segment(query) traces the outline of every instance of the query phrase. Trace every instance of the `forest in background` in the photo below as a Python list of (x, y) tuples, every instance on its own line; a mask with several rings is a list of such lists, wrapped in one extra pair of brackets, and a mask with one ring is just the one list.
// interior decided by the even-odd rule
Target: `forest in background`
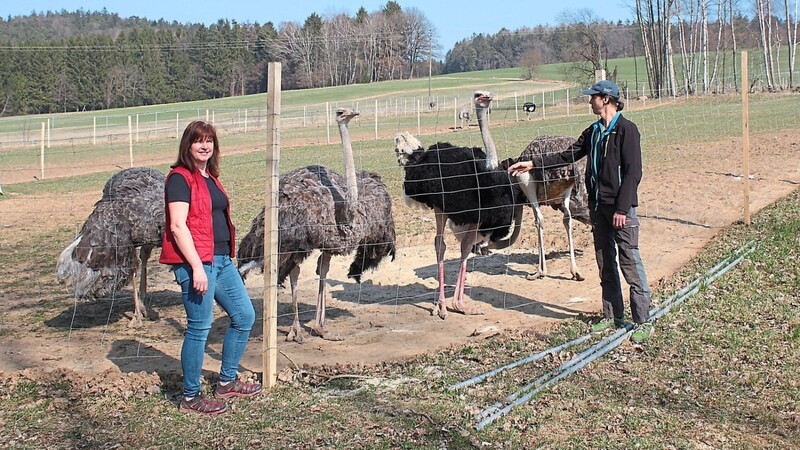
[[(798, 23), (789, 0), (680, 0), (635, 0), (635, 21), (609, 23), (588, 10), (565, 12), (561, 24), (473, 35), (444, 52), (436, 40), (435, 26), (416, 8), (405, 9), (396, 1), (389, 1), (378, 11), (368, 12), (362, 6), (353, 17), (342, 14), (327, 18), (313, 13), (302, 23), (240, 23), (223, 19), (211, 25), (172, 22), (135, 17), (123, 18), (109, 11), (42, 12), (0, 20), (0, 116), (91, 110), (180, 102), (265, 92), (267, 62), (283, 62), (282, 89), (299, 89), (414, 78), (440, 74), (513, 67), (522, 67), (521, 77), (534, 78), (539, 65), (560, 62), (573, 62), (564, 79), (582, 83), (593, 80), (596, 70), (604, 70), (613, 80), (615, 69), (608, 66), (609, 59), (628, 56), (642, 57), (651, 90), (672, 95), (713, 92), (715, 83), (735, 62), (726, 59), (741, 48), (761, 48), (758, 57), (765, 70), (763, 84), (769, 91), (795, 87), (794, 64)], [(789, 48), (789, 68), (781, 67), (778, 55), (783, 45)], [(743, 6), (754, 7), (751, 19), (742, 13)]]

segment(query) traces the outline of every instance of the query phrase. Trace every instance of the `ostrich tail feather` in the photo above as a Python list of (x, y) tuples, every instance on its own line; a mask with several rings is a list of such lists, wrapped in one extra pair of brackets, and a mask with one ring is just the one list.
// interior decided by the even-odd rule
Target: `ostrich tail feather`
[(56, 267), (56, 277), (59, 283), (64, 284), (72, 284), (76, 271), (76, 267), (81, 265), (72, 256), (74, 250), (80, 241), (81, 237), (80, 235), (62, 251), (57, 260)]
[(254, 270), (263, 270), (263, 259), (261, 262), (253, 260), (243, 264), (240, 264), (238, 269), (242, 279), (246, 279), (249, 273)]
[(74, 257), (74, 252), (83, 238), (80, 234), (76, 239), (65, 248), (59, 256), (56, 266), (56, 277), (59, 283), (71, 287), (77, 299), (93, 298), (107, 294), (127, 283), (127, 271), (118, 272), (112, 268), (93, 269)]
[(238, 270), (244, 280), (251, 270), (263, 270), (263, 260), (264, 256), (263, 239), (263, 230), (261, 230), (261, 236), (257, 236), (258, 233), (250, 232), (241, 240), (237, 253)]

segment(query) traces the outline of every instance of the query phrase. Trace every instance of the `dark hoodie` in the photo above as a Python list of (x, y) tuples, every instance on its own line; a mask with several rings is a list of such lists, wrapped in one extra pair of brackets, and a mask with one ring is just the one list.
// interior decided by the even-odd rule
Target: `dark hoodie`
[(600, 121), (594, 123), (582, 132), (578, 140), (568, 149), (562, 152), (544, 155), (534, 163), (541, 168), (565, 166), (585, 156), (588, 157), (585, 177), (590, 207), (595, 209), (599, 204), (613, 206), (618, 213), (627, 214), (631, 208), (638, 206), (637, 190), (642, 177), (642, 165), (640, 139), (640, 134), (636, 125), (617, 112), (608, 129), (604, 131)]

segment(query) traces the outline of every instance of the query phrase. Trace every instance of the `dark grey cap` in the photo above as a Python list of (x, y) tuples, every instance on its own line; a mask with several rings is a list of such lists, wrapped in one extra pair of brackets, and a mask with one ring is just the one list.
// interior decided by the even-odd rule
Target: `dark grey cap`
[(583, 95), (591, 95), (598, 94), (607, 95), (616, 99), (620, 98), (619, 97), (619, 89), (617, 85), (613, 82), (609, 80), (602, 80), (592, 85), (589, 89), (582, 90)]

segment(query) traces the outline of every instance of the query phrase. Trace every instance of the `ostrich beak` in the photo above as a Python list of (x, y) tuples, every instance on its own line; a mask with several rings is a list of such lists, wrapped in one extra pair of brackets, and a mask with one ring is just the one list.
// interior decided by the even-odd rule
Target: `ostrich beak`
[(336, 112), (336, 117), (339, 118), (352, 118), (359, 115), (360, 113), (356, 111), (351, 110), (348, 108), (339, 108)]
[(476, 91), (474, 94), (474, 99), (477, 101), (486, 102), (490, 102), (493, 98), (492, 94), (490, 92), (484, 91)]

